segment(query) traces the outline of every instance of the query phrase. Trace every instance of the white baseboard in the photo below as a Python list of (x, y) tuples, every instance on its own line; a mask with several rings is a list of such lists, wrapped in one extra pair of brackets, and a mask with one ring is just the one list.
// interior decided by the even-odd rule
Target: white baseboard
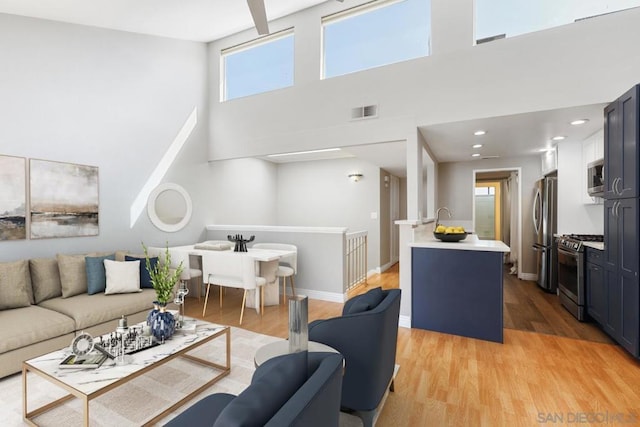
[(537, 281), (538, 277), (537, 278), (537, 274), (531, 273), (520, 273), (518, 277), (518, 278), (522, 280)]
[(392, 267), (397, 261), (393, 262), (391, 262), (387, 263), (382, 266), (377, 267), (374, 269), (368, 271), (367, 274), (367, 278), (375, 274), (380, 274), (385, 271)]
[(344, 303), (347, 299), (346, 294), (321, 291), (305, 289), (296, 289), (296, 293), (302, 295), (306, 296), (310, 299), (314, 299), (319, 300), (333, 302)]
[(399, 317), (399, 326), (402, 327), (407, 328), (411, 328), (411, 316), (401, 315)]

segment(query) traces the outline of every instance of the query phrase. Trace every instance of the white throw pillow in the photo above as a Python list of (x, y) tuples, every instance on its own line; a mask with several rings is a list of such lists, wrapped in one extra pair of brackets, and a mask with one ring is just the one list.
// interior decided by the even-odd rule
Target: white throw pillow
[(105, 259), (104, 261), (106, 277), (106, 285), (105, 294), (115, 294), (124, 293), (141, 292), (140, 285), (140, 261), (128, 261), (124, 262)]

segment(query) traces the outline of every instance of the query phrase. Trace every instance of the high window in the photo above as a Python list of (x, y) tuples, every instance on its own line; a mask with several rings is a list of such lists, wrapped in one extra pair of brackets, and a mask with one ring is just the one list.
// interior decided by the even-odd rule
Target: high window
[(221, 55), (221, 101), (224, 101), (265, 92), (290, 86), (294, 84), (294, 39), (293, 28), (247, 43), (222, 50)]
[(430, 0), (404, 0), (388, 1), (376, 1), (322, 18), (323, 45), (322, 78), (328, 78), (429, 55), (430, 31)]
[(510, 37), (566, 24), (603, 14), (609, 13), (640, 6), (640, 0), (503, 0), (476, 0), (476, 40), (480, 41), (495, 38)]

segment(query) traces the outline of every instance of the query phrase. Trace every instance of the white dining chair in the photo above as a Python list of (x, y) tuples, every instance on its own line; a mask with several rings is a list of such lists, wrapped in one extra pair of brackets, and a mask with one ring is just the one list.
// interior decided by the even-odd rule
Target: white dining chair
[[(192, 265), (188, 247), (169, 247), (170, 258), (171, 258), (170, 268), (174, 270), (177, 269), (181, 262), (183, 269), (180, 278), (180, 282), (190, 282), (192, 288), (198, 289), (198, 299), (200, 299), (202, 284), (202, 270), (194, 263)], [(156, 247), (148, 247), (147, 251), (150, 257), (159, 257), (159, 262), (164, 263), (165, 259), (166, 248)]]
[(263, 302), (264, 285), (266, 284), (266, 279), (256, 275), (256, 260), (244, 253), (211, 251), (211, 253), (202, 253), (202, 260), (203, 276), (206, 280), (207, 285), (203, 310), (203, 317), (205, 316), (211, 285), (216, 285), (220, 286), (220, 307), (222, 307), (223, 295), (223, 287), (231, 287), (244, 289), (240, 318), (240, 325), (242, 324), (243, 316), (246, 303), (246, 299), (248, 291), (253, 290), (259, 292), (260, 306), (259, 311), (261, 315), (264, 309)]
[(297, 272), (297, 247), (291, 244), (273, 243), (256, 243), (251, 247), (258, 249), (268, 249), (288, 251), (293, 251), (292, 254), (283, 256), (280, 258), (278, 268), (276, 272), (276, 276), (278, 280), (282, 279), (283, 283), (282, 284), (283, 304), (286, 303), (286, 279), (289, 277), (291, 289), (291, 294), (295, 296), (294, 276)]

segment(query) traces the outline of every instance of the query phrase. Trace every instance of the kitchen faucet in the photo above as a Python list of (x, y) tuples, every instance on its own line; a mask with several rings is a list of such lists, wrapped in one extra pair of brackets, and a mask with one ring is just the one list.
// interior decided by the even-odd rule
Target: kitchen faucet
[(439, 225), (439, 218), (440, 212), (441, 210), (445, 210), (447, 213), (449, 218), (451, 218), (451, 213), (449, 209), (450, 208), (444, 207), (440, 207), (442, 208), (438, 208), (436, 212), (436, 226)]

